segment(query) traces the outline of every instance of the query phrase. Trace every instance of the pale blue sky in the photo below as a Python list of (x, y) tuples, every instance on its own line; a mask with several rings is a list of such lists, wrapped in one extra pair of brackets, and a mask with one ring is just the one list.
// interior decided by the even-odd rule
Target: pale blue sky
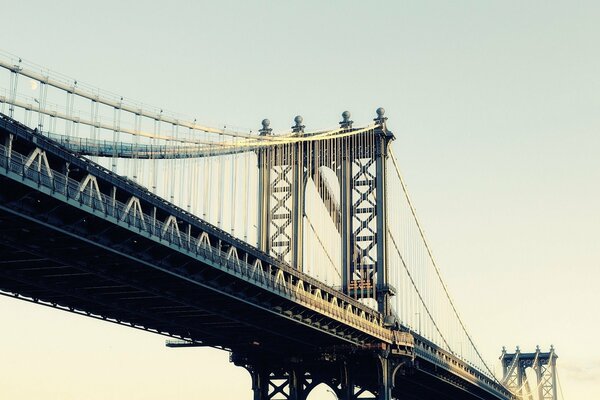
[[(599, 398), (600, 354), (595, 339), (600, 336), (600, 155), (600, 3), (593, 1), (424, 1), (371, 2), (203, 1), (138, 2), (22, 1), (3, 4), (0, 49), (110, 91), (188, 115), (208, 125), (231, 125), (257, 130), (263, 117), (268, 117), (277, 131), (290, 127), (295, 114), (302, 114), (308, 129), (335, 127), (343, 110), (351, 110), (355, 123), (368, 124), (378, 106), (386, 107), (389, 126), (398, 137), (394, 147), (430, 243), (463, 316), (487, 360), (497, 358), (502, 345), (527, 349), (554, 344), (559, 356), (560, 376), (567, 400)], [(22, 399), (113, 399), (205, 398), (209, 392), (214, 399), (251, 398), (247, 373), (228, 364), (226, 354), (203, 350), (170, 350), (163, 348), (163, 338), (2, 298), (0, 302), (1, 334), (0, 398)], [(229, 378), (236, 383), (221, 393), (218, 388)]]

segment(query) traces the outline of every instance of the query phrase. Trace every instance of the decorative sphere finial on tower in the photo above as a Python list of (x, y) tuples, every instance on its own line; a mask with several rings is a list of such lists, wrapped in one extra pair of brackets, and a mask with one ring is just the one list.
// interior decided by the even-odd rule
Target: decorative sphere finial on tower
[(349, 111), (344, 111), (342, 114), (342, 121), (339, 123), (341, 128), (351, 128), (353, 123), (354, 122), (350, 120), (351, 114)]
[(262, 136), (268, 135), (271, 134), (272, 130), (270, 127), (270, 120), (266, 118), (264, 119), (263, 119), (261, 123), (262, 125), (262, 129), (259, 130), (259, 134)]
[(383, 107), (379, 107), (376, 111), (377, 117), (373, 120), (376, 122), (383, 125), (387, 119), (388, 118), (384, 116), (385, 112), (385, 110)]
[(303, 124), (302, 126), (303, 118), (303, 117), (299, 115), (297, 115), (294, 119), (295, 124), (296, 125), (292, 126), (292, 132), (297, 133), (303, 133), (304, 131), (305, 126)]

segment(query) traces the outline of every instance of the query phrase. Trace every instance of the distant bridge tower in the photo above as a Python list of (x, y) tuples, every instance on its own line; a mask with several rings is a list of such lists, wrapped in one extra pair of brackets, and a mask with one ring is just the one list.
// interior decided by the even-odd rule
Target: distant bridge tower
[[(504, 347), (500, 358), (503, 370), (503, 384), (516, 395), (519, 400), (534, 400), (533, 391), (537, 391), (538, 399), (543, 400), (558, 400), (557, 393), (556, 358), (558, 358), (552, 345), (549, 352), (542, 353), (538, 345), (534, 353), (522, 353), (517, 346), (515, 353), (507, 353)], [(529, 382), (526, 373), (527, 368), (532, 368), (536, 375), (536, 382)]]
[[(354, 298), (376, 301), (378, 311), (387, 317), (391, 315), (389, 297), (394, 295), (394, 290), (389, 283), (387, 267), (387, 239), (386, 162), (389, 144), (395, 137), (386, 127), (385, 109), (378, 108), (374, 126), (341, 138), (292, 142), (286, 145), (265, 147), (258, 150), (259, 184), (259, 248), (299, 270), (303, 270), (303, 228), (305, 212), (304, 194), (309, 178), (314, 182), (326, 182), (315, 186), (341, 238), (341, 286), (343, 292)], [(348, 133), (359, 130), (352, 127), (349, 111), (344, 111), (339, 131)], [(295, 116), (292, 136), (305, 136), (302, 116)], [(324, 177), (324, 169), (328, 169), (337, 177), (339, 189)], [(260, 134), (264, 136), (271, 135), (270, 122), (265, 119)]]

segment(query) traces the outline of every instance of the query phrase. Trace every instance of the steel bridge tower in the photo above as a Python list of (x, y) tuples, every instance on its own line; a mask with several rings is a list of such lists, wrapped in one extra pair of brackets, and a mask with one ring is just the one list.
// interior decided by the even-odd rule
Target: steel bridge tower
[[(259, 248), (300, 270), (303, 268), (303, 218), (305, 214), (305, 189), (309, 178), (319, 180), (322, 166), (331, 169), (337, 177), (339, 185), (339, 193), (332, 193), (331, 187), (322, 186), (317, 189), (341, 237), (342, 291), (351, 297), (376, 300), (378, 311), (387, 317), (392, 315), (388, 298), (395, 293), (388, 280), (386, 233), (387, 229), (386, 162), (389, 144), (395, 137), (387, 128), (384, 108), (378, 108), (375, 120), (377, 124), (374, 129), (332, 140), (324, 140), (318, 152), (311, 141), (298, 141), (285, 150), (280, 147), (266, 147), (258, 150), (259, 184)], [(342, 113), (341, 133), (349, 133), (355, 130), (350, 119), (350, 112)], [(299, 136), (304, 134), (303, 118), (297, 115), (292, 131)], [(260, 135), (270, 135), (269, 120), (264, 120)], [(334, 197), (339, 199), (339, 206), (333, 202)]]
[[(503, 370), (503, 384), (521, 400), (533, 400), (533, 392), (537, 392), (537, 398), (541, 400), (558, 400), (557, 391), (556, 361), (558, 357), (552, 345), (550, 351), (543, 353), (538, 346), (535, 352), (531, 353), (522, 353), (517, 346), (515, 353), (507, 353), (504, 347), (500, 358)], [(527, 368), (531, 368), (535, 373), (537, 382), (530, 383), (526, 373)]]
[[(305, 209), (305, 192), (308, 181), (320, 179), (324, 167), (334, 172), (339, 184), (339, 193), (333, 193), (332, 185), (320, 185), (317, 190), (341, 238), (341, 290), (350, 297), (370, 300), (385, 317), (388, 326), (394, 325), (389, 298), (395, 293), (388, 282), (386, 236), (387, 227), (386, 165), (389, 144), (395, 137), (387, 128), (384, 108), (378, 108), (373, 128), (339, 138), (320, 141), (317, 148), (314, 140), (294, 142), (287, 147), (267, 146), (257, 150), (259, 174), (259, 203), (258, 240), (260, 249), (299, 270), (303, 270), (303, 237)], [(390, 357), (390, 348), (375, 349), (376, 356), (358, 353), (351, 356), (325, 348), (320, 354), (303, 355), (301, 359), (272, 359), (260, 354), (232, 354), (232, 362), (245, 368), (251, 373), (255, 400), (267, 400), (278, 396), (301, 400), (319, 382), (327, 383), (340, 398), (351, 400), (371, 395), (383, 400), (391, 399), (394, 375), (401, 366), (401, 357)], [(342, 113), (340, 133), (350, 133), (356, 131), (350, 118), (350, 112)], [(295, 116), (292, 135), (305, 136), (302, 116)], [(272, 135), (269, 120), (264, 119), (260, 135)]]

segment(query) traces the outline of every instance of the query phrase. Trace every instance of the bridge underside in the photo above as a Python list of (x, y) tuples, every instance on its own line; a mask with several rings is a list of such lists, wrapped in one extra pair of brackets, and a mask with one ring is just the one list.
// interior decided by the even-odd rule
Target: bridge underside
[(267, 308), (282, 307), (293, 311), (293, 305), (264, 291), (244, 284), (209, 267), (172, 252), (165, 251), (165, 247), (54, 199), (12, 180), (0, 177), (0, 290), (53, 306), (183, 339), (190, 339), (206, 345), (230, 349), (258, 348), (269, 353), (287, 354), (300, 346), (307, 349), (316, 349), (315, 343), (322, 345), (342, 345), (346, 342), (334, 336), (308, 327), (290, 318), (274, 318)]

